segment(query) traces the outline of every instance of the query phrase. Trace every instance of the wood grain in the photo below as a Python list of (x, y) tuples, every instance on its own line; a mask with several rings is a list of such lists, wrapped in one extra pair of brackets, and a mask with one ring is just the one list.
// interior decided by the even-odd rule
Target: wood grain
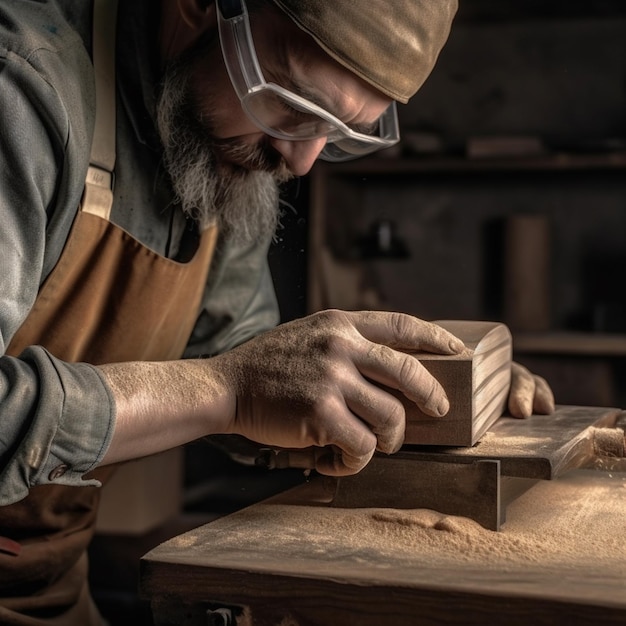
[(405, 444), (448, 446), (473, 446), (503, 413), (509, 393), (511, 375), (512, 343), (511, 335), (506, 325), (496, 322), (440, 320), (435, 322), (465, 342), (466, 350), (459, 355), (445, 356), (422, 352), (413, 354), (442, 385), (450, 402), (450, 409), (446, 417), (434, 418), (425, 414), (413, 403), (402, 397), (407, 417)]
[(398, 456), (414, 457), (421, 460), (442, 462), (446, 458), (451, 462), (473, 462), (479, 459), (496, 459), (500, 461), (502, 474), (511, 477), (548, 480), (554, 479), (573, 469), (581, 468), (592, 462), (596, 453), (592, 432), (596, 428), (615, 428), (624, 413), (618, 408), (557, 405), (554, 415), (533, 415), (523, 420), (505, 416), (498, 419), (475, 446), (466, 448), (450, 447), (437, 448), (426, 446), (408, 446)]

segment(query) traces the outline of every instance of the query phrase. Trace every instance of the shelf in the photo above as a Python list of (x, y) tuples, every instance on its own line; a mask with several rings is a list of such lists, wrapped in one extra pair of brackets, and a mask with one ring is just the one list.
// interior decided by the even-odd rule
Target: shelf
[(535, 157), (466, 159), (459, 157), (416, 157), (412, 158), (372, 157), (341, 163), (317, 163), (314, 169), (332, 174), (360, 176), (379, 175), (400, 175), (430, 173), (508, 172), (543, 172), (626, 171), (626, 153), (622, 152), (600, 154), (581, 154), (561, 153)]
[(606, 356), (619, 357), (626, 356), (626, 334), (615, 334), (572, 332), (513, 332), (513, 353), (588, 356)]

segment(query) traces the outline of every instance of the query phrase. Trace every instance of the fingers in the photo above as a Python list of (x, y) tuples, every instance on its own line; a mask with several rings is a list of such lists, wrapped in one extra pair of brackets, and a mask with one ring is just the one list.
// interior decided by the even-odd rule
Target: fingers
[(555, 401), (553, 393), (545, 378), (534, 375), (536, 385), (534, 403), (534, 412), (540, 414), (548, 415), (554, 413), (555, 409)]
[[(326, 400), (326, 407), (322, 414), (331, 415), (335, 418), (331, 421), (326, 421), (321, 431), (312, 433), (312, 437), (320, 448), (320, 453), (316, 454), (315, 467), (320, 473), (336, 476), (353, 474), (363, 469), (372, 457), (379, 443), (378, 438), (371, 426), (350, 410), (343, 398), (335, 397)], [(366, 397), (368, 393), (361, 393), (362, 400), (352, 400), (352, 405), (366, 412), (360, 402), (367, 403)], [(391, 424), (390, 432), (402, 430), (402, 439), (399, 445), (403, 442), (404, 425)], [(374, 398), (371, 404), (376, 405), (378, 399), (380, 407), (384, 402), (381, 398)], [(380, 438), (384, 440), (393, 438), (392, 434), (384, 434)], [(372, 417), (375, 411), (374, 405), (368, 411)]]
[(463, 342), (442, 327), (406, 314), (377, 311), (347, 312), (327, 311), (322, 314), (330, 325), (348, 320), (354, 331), (348, 344), (350, 352), (348, 360), (355, 365), (360, 375), (378, 383), (399, 391), (418, 405), (423, 412), (434, 417), (446, 415), (449, 409), (449, 403), (443, 388), (415, 357), (398, 350), (424, 351), (452, 355), (466, 350)]
[(543, 414), (552, 414), (556, 408), (553, 394), (547, 382), (542, 377), (534, 375), (526, 368), (517, 363), (512, 363), (511, 370), (511, 385), (508, 404), (509, 411), (513, 417), (526, 418), (534, 413)]
[(534, 377), (526, 368), (517, 363), (512, 363), (511, 370), (511, 385), (509, 394), (508, 407), (512, 417), (523, 418), (529, 417), (532, 413), (536, 384)]
[[(331, 442), (333, 444), (324, 448), (325, 452), (316, 459), (316, 469), (321, 473), (338, 476), (355, 473), (361, 470), (369, 461), (376, 450), (391, 454), (398, 451), (404, 442), (405, 430), (405, 410), (401, 400), (363, 378), (356, 366), (352, 372), (346, 371), (337, 374), (337, 386), (342, 392), (333, 398), (327, 398), (321, 414), (332, 414), (335, 418), (331, 423), (327, 424), (322, 439), (319, 443)], [(405, 356), (419, 372), (424, 369), (415, 358), (404, 355), (400, 355), (404, 360)], [(396, 354), (393, 350), (387, 349), (391, 355)]]
[(396, 452), (404, 442), (405, 422), (404, 406), (397, 398), (361, 378), (346, 377), (338, 384), (342, 388), (342, 394), (326, 400), (322, 413), (327, 415), (332, 414), (334, 418), (331, 422), (327, 422), (322, 432), (317, 433), (317, 445), (325, 446), (324, 453), (316, 459), (316, 469), (324, 474), (341, 475), (356, 473), (367, 464), (377, 449), (386, 453)]
[(345, 400), (348, 409), (366, 423), (371, 431), (376, 437), (375, 448), (381, 451), (390, 454), (398, 451), (404, 442), (405, 432), (405, 410), (399, 399), (364, 380), (363, 383), (345, 393)]
[(343, 476), (355, 474), (364, 468), (371, 459), (374, 453), (375, 449), (373, 448), (366, 454), (359, 456), (353, 456), (348, 452), (333, 446), (326, 449), (326, 451), (318, 456), (315, 469), (321, 474), (332, 476)]
[(449, 402), (443, 388), (439, 383), (414, 356), (396, 351), (386, 346), (375, 344), (370, 344), (369, 350), (355, 359), (355, 363), (361, 373), (368, 378), (401, 392), (409, 399), (416, 403), (423, 412), (434, 417), (444, 416), (449, 411)]
[(465, 349), (463, 342), (448, 331), (433, 323), (422, 320), (406, 314), (391, 312), (373, 311), (347, 313), (355, 327), (365, 338), (374, 343), (385, 345), (398, 350), (417, 351), (424, 351), (443, 354), (458, 354)]
[(315, 443), (316, 449), (314, 464), (315, 469), (324, 474), (337, 476), (353, 474), (361, 470), (370, 461), (376, 449), (389, 454), (397, 451), (404, 442), (405, 422), (404, 406), (397, 398), (359, 376), (354, 377), (344, 373), (338, 374), (337, 387), (342, 393), (324, 395), (318, 405), (317, 416), (332, 416), (333, 420), (325, 419), (315, 419), (311, 422), (306, 439)]

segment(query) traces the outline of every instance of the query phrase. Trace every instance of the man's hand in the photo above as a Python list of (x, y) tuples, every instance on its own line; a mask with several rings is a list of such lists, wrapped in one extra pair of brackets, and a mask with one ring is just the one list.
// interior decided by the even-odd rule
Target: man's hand
[(330, 451), (318, 459), (316, 470), (326, 474), (338, 475), (355, 473), (365, 466), (377, 449), (390, 454), (399, 449), (404, 439), (405, 415), (402, 403), (375, 383), (399, 390), (429, 415), (442, 416), (449, 410), (448, 400), (441, 386), (416, 359), (400, 350), (455, 354), (464, 350), (463, 343), (441, 327), (401, 313), (324, 311), (280, 326), (211, 361), (233, 388), (237, 398), (235, 415), (225, 432), (240, 434), (259, 443), (286, 448), (325, 447)]
[(517, 363), (512, 363), (512, 372), (511, 385), (508, 402), (508, 409), (513, 417), (525, 418), (534, 413), (541, 414), (552, 414), (556, 408), (553, 394), (548, 384), (544, 378), (532, 374), (528, 369)]
[[(336, 476), (356, 473), (366, 465), (376, 450), (392, 454), (404, 443), (405, 413), (402, 402), (384, 387), (396, 389), (431, 416), (444, 416), (450, 407), (443, 388), (410, 352), (425, 351), (446, 355), (459, 354), (466, 348), (460, 340), (439, 326), (402, 313), (325, 311), (282, 325), (218, 357), (164, 362), (133, 362), (98, 366), (115, 401), (116, 424), (102, 464), (116, 463), (152, 454), (210, 435), (223, 434), (239, 435), (264, 446), (283, 448), (323, 448), (316, 458), (318, 472)], [(509, 409), (518, 418), (537, 412), (550, 413), (555, 409), (551, 391), (543, 379), (534, 376), (521, 366), (513, 364)]]

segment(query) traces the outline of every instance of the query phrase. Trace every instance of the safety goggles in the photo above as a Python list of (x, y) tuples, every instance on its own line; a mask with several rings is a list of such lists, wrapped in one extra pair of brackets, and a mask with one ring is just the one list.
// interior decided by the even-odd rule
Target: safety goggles
[(342, 161), (356, 158), (393, 145), (399, 141), (399, 132), (397, 112), (395, 102), (390, 105), (373, 126), (371, 133), (358, 132), (318, 105), (303, 97), (278, 85), (265, 80), (255, 51), (248, 14), (244, 0), (217, 0), (218, 27), (223, 57), (232, 85), (240, 100), (243, 110), (255, 125), (266, 134), (282, 140), (301, 141), (326, 137), (326, 144), (319, 157), (328, 161)]

